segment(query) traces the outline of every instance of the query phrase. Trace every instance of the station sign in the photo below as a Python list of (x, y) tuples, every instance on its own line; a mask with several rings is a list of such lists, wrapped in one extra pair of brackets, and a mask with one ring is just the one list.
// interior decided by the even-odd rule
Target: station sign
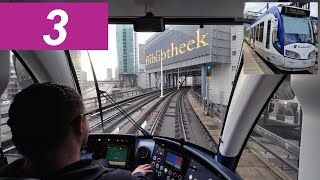
[(0, 46), (0, 50), (28, 50), (32, 49), (39, 50), (108, 50), (108, 6), (107, 2), (47, 2), (40, 3), (36, 2), (13, 2), (7, 3), (7, 2), (0, 3), (0, 18), (1, 24), (0, 37), (1, 41)]

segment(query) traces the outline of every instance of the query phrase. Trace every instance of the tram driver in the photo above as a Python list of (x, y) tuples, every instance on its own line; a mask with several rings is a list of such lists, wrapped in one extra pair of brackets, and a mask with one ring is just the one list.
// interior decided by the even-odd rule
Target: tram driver
[(80, 95), (70, 87), (51, 83), (38, 83), (30, 86), (17, 94), (9, 110), (9, 119), (7, 124), (10, 126), (12, 133), (12, 140), (17, 149), (24, 157), (9, 164), (0, 169), (0, 177), (33, 177), (43, 179), (74, 179), (81, 180), (94, 179), (98, 180), (107, 179), (145, 179), (145, 175), (152, 172), (151, 166), (147, 164), (138, 166), (133, 172), (120, 169), (114, 169), (105, 167), (97, 161), (92, 159), (84, 159), (80, 160), (80, 151), (82, 146), (87, 142), (89, 131), (89, 125), (85, 110), (84, 104)]

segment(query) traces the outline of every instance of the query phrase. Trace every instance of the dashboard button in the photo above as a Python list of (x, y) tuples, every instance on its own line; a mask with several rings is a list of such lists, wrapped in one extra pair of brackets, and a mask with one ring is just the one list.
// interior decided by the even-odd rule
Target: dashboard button
[(159, 158), (158, 157), (157, 162), (160, 162), (162, 160)]
[(163, 166), (160, 166), (160, 170), (163, 170)]
[(173, 177), (177, 177), (177, 173), (173, 173)]
[(182, 180), (182, 176), (180, 174), (178, 177), (178, 180)]
[(189, 180), (192, 180), (193, 178), (193, 177), (190, 173), (189, 178)]
[(170, 180), (170, 176), (168, 176), (167, 175), (166, 180)]
[(152, 165), (155, 165), (155, 162), (153, 160)]
[(159, 177), (163, 174), (159, 171), (158, 174)]
[(159, 168), (159, 164), (157, 162), (156, 167), (157, 168)]
[(153, 160), (156, 160), (158, 158), (155, 156), (153, 156)]
[(167, 173), (168, 171), (168, 169), (166, 168), (164, 168), (164, 172)]
[(169, 175), (172, 175), (172, 171), (170, 169), (168, 172)]

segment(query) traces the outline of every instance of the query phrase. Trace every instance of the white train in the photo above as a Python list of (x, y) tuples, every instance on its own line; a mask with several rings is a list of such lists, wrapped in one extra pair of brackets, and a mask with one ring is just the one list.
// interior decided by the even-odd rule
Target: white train
[(288, 6), (284, 6), (280, 7), (272, 7), (254, 21), (245, 31), (245, 41), (262, 57), (267, 61), (273, 64), (280, 69), (290, 71), (299, 71), (306, 70), (312, 66), (313, 66), (316, 60), (316, 56), (315, 37), (312, 24), (310, 18), (310, 11), (304, 9)]

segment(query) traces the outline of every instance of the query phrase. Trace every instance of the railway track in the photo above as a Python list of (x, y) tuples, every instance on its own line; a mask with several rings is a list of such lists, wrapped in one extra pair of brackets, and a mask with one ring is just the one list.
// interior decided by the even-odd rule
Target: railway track
[[(124, 115), (114, 107), (112, 107), (113, 109), (112, 113), (110, 110), (104, 112), (110, 112), (106, 114), (103, 115), (108, 117), (103, 119), (104, 124), (104, 128), (102, 130), (101, 125), (102, 124), (99, 118), (96, 118), (93, 123), (93, 121), (90, 122), (90, 131), (93, 132), (106, 133), (110, 133), (112, 132), (119, 127), (127, 123), (128, 123), (128, 121)], [(130, 105), (128, 105), (128, 102), (122, 103), (123, 104), (118, 104), (126, 113), (130, 115), (137, 111), (141, 108), (149, 103), (155, 99), (159, 97), (160, 92), (156, 92), (156, 93), (146, 96), (142, 98), (137, 98), (133, 100), (130, 100)], [(165, 94), (172, 92), (174, 90), (165, 90), (164, 93)]]
[[(132, 98), (130, 98), (126, 101), (122, 101), (121, 103), (117, 103), (117, 105), (124, 109), (125, 112), (130, 115), (131, 114), (147, 104), (158, 97), (159, 97), (160, 92), (156, 91), (151, 93), (143, 94), (143, 95)], [(107, 108), (102, 111), (104, 116), (107, 116), (107, 118), (104, 118), (104, 128), (102, 131), (106, 133), (111, 133), (119, 124), (124, 123), (128, 123), (126, 119), (121, 112), (120, 112), (113, 106), (111, 107)], [(99, 117), (100, 113), (99, 112), (93, 114), (94, 120), (89, 120), (90, 131), (94, 131), (100, 128), (101, 130), (101, 121)], [(3, 149), (4, 153), (12, 153), (16, 151), (15, 147), (12, 142), (11, 140), (7, 140), (3, 145)], [(172, 92), (174, 90), (168, 89), (164, 91), (164, 94)], [(128, 104), (130, 101), (130, 105)]]
[(184, 141), (199, 145), (200, 146), (210, 150), (216, 150), (217, 145), (199, 119), (195, 113), (188, 99), (187, 98), (186, 94), (189, 89), (182, 89), (174, 93), (165, 100), (162, 105), (159, 109), (157, 114), (147, 130), (153, 135), (158, 136), (163, 136), (170, 137), (178, 139), (184, 139)]

